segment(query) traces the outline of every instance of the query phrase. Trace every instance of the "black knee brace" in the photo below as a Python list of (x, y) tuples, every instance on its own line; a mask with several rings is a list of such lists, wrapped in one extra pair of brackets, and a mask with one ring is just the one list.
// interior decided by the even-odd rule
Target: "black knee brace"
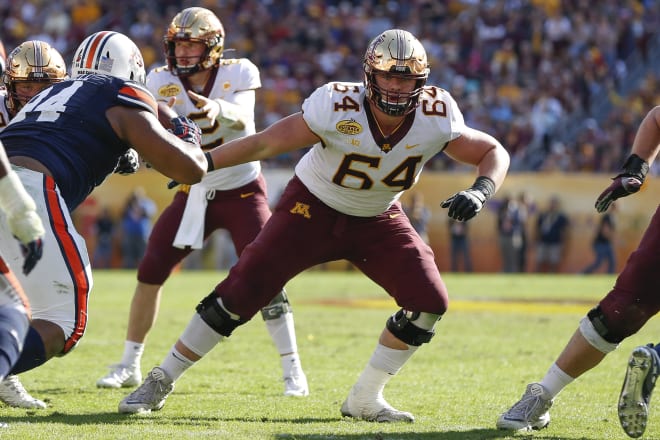
[(418, 320), (421, 314), (420, 312), (411, 312), (401, 309), (389, 318), (386, 324), (388, 330), (397, 338), (409, 345), (415, 346), (419, 346), (424, 343), (428, 343), (435, 334), (433, 329), (427, 330), (420, 328), (412, 322)]
[(229, 337), (235, 328), (245, 323), (246, 321), (239, 319), (233, 319), (228, 311), (222, 307), (215, 292), (212, 292), (197, 305), (196, 310), (204, 322), (221, 335)]
[(587, 314), (587, 316), (596, 331), (605, 341), (616, 344), (620, 343), (624, 338), (612, 334), (608, 327), (607, 321), (599, 305), (591, 309)]

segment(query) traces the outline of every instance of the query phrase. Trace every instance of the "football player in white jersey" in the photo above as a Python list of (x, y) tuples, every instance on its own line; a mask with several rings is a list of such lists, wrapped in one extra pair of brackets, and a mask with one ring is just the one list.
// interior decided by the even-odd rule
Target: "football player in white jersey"
[[(551, 419), (549, 411), (558, 395), (578, 378), (596, 367), (625, 340), (638, 332), (653, 317), (660, 311), (660, 271), (660, 206), (656, 206), (647, 228), (641, 238), (637, 248), (629, 255), (611, 290), (583, 317), (563, 348), (540, 381), (528, 383), (520, 399), (497, 418), (496, 425), (498, 429), (527, 433), (547, 427)], [(649, 422), (651, 397), (660, 375), (660, 344), (649, 344), (635, 347), (629, 357), (617, 405), (619, 421), (625, 433), (633, 439), (643, 436)], [(611, 179), (596, 200), (595, 207), (598, 213), (605, 213), (617, 199), (630, 196), (644, 190), (644, 182), (660, 152), (660, 106), (654, 106), (645, 116), (638, 127), (629, 153), (618, 174)]]
[[(266, 187), (259, 161), (250, 161), (208, 173), (200, 183), (192, 186), (180, 185), (172, 203), (166, 208), (153, 227), (145, 254), (138, 268), (138, 281), (132, 301), (123, 356), (107, 375), (97, 381), (97, 386), (112, 388), (135, 386), (142, 381), (140, 365), (147, 335), (156, 319), (163, 285), (177, 264), (195, 249), (202, 248), (204, 241), (217, 229), (224, 228), (230, 232), (238, 256), (256, 236), (271, 215), (266, 194)], [(192, 7), (177, 13), (169, 26), (164, 41), (167, 66), (157, 68), (147, 75), (147, 86), (157, 99), (171, 104), (174, 111), (195, 121), (202, 130), (202, 149), (209, 149), (255, 132), (254, 112), (255, 90), (261, 87), (259, 71), (249, 59), (223, 59), (225, 33), (220, 19), (206, 8)], [(307, 396), (309, 391), (298, 353), (293, 316), (284, 288), (280, 286), (272, 292), (271, 301), (261, 309), (262, 316), (280, 355), (284, 384), (284, 394), (288, 396)]]
[(448, 292), (437, 268), (432, 250), (415, 231), (398, 201), (402, 193), (415, 185), (425, 162), (440, 152), (475, 167), (477, 176), (472, 186), (449, 197), (442, 204), (450, 217), (463, 222), (473, 218), (502, 184), (509, 167), (509, 154), (494, 137), (465, 125), (459, 107), (446, 90), (426, 84), (429, 72), (425, 49), (407, 30), (391, 29), (373, 39), (364, 57), (364, 83), (333, 82), (322, 86), (303, 102), (302, 111), (284, 118), (263, 131), (219, 146), (209, 153), (217, 169), (273, 156), (314, 145), (299, 162), (269, 221), (231, 269), (227, 278), (199, 303), (190, 322), (161, 364), (150, 372), (142, 385), (119, 403), (119, 412), (134, 413), (161, 409), (180, 375), (271, 300), (274, 292), (299, 273), (315, 265), (339, 259), (348, 260), (395, 299), (400, 309), (389, 317), (370, 360), (341, 407), (341, 415), (379, 422), (411, 422), (413, 414), (390, 407), (383, 395), (384, 387), (420, 346), (432, 339), (436, 324), (448, 307)]
[[(16, 376), (7, 376), (20, 355), (31, 317), (28, 300), (20, 284), (2, 256), (0, 256), (0, 400), (11, 406), (30, 408), (45, 408), (45, 403), (29, 395)], [(43, 237), (45, 232), (41, 220), (37, 214), (34, 201), (25, 190), (17, 175), (13, 172), (3, 147), (0, 142), (0, 210), (13, 236), (17, 238), (21, 244), (24, 260), (22, 269), (25, 274), (29, 273), (43, 255)], [(0, 89), (0, 130), (5, 126), (9, 116), (6, 98), (6, 89)], [(6, 61), (4, 46), (0, 40), (0, 75), (4, 74)], [(0, 427), (5, 427), (4, 422)]]
[[(0, 211), (1, 223), (0, 228), (8, 227), (14, 237), (19, 240), (22, 253), (24, 257), (22, 269), (24, 274), (30, 273), (43, 254), (43, 239), (45, 232), (42, 222), (36, 211), (36, 205), (33, 199), (26, 191), (17, 175), (12, 169), (3, 147), (0, 142)], [(4, 383), (7, 376), (19, 358), (30, 323), (29, 302), (18, 280), (8, 265), (5, 259), (0, 254), (0, 379)], [(11, 405), (14, 406), (31, 407), (26, 405)], [(5, 423), (0, 426), (5, 427)]]
[[(12, 50), (6, 60), (6, 65), (3, 71), (1, 78), (4, 89), (0, 89), (0, 131), (4, 129), (9, 122), (30, 99), (43, 89), (54, 83), (64, 80), (67, 76), (66, 65), (60, 53), (46, 42), (39, 40), (30, 40), (22, 43)], [(17, 375), (9, 375), (0, 382), (0, 399), (3, 403), (15, 407), (38, 409), (46, 408), (46, 403), (31, 396), (23, 386)]]

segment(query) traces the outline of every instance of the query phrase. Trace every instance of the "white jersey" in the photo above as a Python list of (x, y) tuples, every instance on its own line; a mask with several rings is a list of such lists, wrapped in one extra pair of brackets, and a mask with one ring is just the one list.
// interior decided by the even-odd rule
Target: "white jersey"
[(416, 184), (424, 164), (435, 155), (443, 150), (448, 142), (460, 136), (465, 128), (463, 117), (455, 101), (447, 91), (437, 87), (425, 87), (416, 110), (408, 115), (398, 129), (388, 138), (384, 138), (365, 101), (365, 89), (362, 83), (331, 82), (319, 88), (303, 102), (303, 116), (308, 126), (322, 140), (306, 153), (296, 166), (295, 173), (311, 192), (327, 205), (344, 214), (365, 217), (375, 216), (384, 212), (399, 199), (403, 192)]
[[(196, 103), (189, 98), (181, 78), (172, 74), (167, 67), (159, 67), (153, 70), (147, 75), (146, 82), (147, 87), (158, 100), (167, 102), (171, 97), (177, 97), (173, 109), (179, 115), (186, 116), (198, 124), (202, 131), (202, 149), (210, 149), (234, 139), (255, 133), (253, 90), (261, 87), (259, 70), (250, 60), (243, 58), (239, 59), (221, 59), (209, 93), (202, 93), (210, 99), (220, 99), (243, 107), (241, 119), (244, 123), (244, 128), (240, 130), (229, 128), (229, 124), (220, 117), (212, 122), (196, 107)], [(257, 178), (261, 170), (259, 161), (255, 161), (227, 168), (219, 169), (207, 174), (200, 184), (210, 190), (231, 190), (247, 184)], [(245, 95), (245, 91), (251, 91), (250, 98), (246, 99)]]

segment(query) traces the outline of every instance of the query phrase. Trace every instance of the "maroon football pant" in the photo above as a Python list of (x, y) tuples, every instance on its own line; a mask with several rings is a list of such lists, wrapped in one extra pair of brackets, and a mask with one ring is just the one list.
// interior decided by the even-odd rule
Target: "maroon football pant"
[(606, 319), (608, 330), (608, 334), (619, 341), (637, 332), (653, 316), (660, 310), (660, 206), (659, 206), (642, 238), (638, 247), (629, 257), (623, 270), (617, 279), (614, 287), (600, 303), (600, 307)]
[(374, 217), (359, 217), (342, 214), (324, 204), (307, 190), (298, 178), (294, 177), (287, 186), (272, 216), (254, 241), (245, 248), (237, 263), (230, 271), (229, 276), (215, 288), (227, 310), (247, 320), (268, 303), (290, 279), (306, 269), (322, 263), (343, 259), (348, 260), (391, 295), (400, 307), (410, 311), (442, 314), (447, 310), (448, 298), (446, 287), (437, 268), (431, 248), (423, 242), (415, 231), (398, 203), (382, 214)]
[[(270, 211), (267, 200), (265, 179), (261, 174), (256, 180), (242, 187), (232, 190), (215, 192), (215, 196), (208, 202), (204, 222), (204, 239), (217, 229), (224, 228), (230, 233), (237, 255), (241, 254), (243, 250), (257, 235), (270, 216)], [(190, 247), (183, 249), (177, 248), (172, 245), (182, 218), (188, 194), (182, 191), (175, 193), (173, 201), (163, 212), (154, 226), (149, 238), (145, 254), (139, 265), (137, 277), (140, 282), (149, 284), (162, 285), (169, 276), (174, 267), (193, 251)]]

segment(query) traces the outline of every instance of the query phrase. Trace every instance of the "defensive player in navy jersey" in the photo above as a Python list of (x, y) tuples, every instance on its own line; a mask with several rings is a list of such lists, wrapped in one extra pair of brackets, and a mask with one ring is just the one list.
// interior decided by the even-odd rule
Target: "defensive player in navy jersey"
[(501, 185), (508, 170), (509, 155), (500, 143), (490, 135), (466, 126), (457, 104), (446, 90), (425, 84), (430, 71), (423, 45), (407, 31), (393, 28), (374, 38), (364, 57), (364, 83), (333, 82), (320, 87), (303, 102), (302, 111), (286, 117), (261, 132), (226, 143), (210, 151), (215, 165), (222, 168), (250, 161), (259, 160), (314, 145), (296, 165), (295, 172), (270, 218), (253, 242), (246, 247), (226, 279), (198, 304), (196, 313), (164, 361), (150, 372), (142, 385), (119, 404), (119, 412), (135, 413), (160, 409), (182, 373), (240, 325), (248, 321), (294, 276), (312, 266), (345, 258), (393, 297), (401, 309), (389, 317), (369, 362), (341, 407), (341, 415), (379, 422), (414, 421), (413, 414), (390, 407), (383, 395), (383, 389), (421, 345), (431, 341), (436, 324), (448, 307), (448, 294), (431, 250), (414, 229), (398, 201), (402, 194), (416, 184), (424, 164), (442, 151), (456, 160), (474, 166), (478, 175), (473, 185), (442, 202), (450, 217), (463, 222), (473, 218)]
[[(87, 37), (76, 50), (71, 70), (72, 78), (58, 83), (42, 91), (30, 100), (0, 134), (13, 169), (37, 204), (37, 211), (46, 229), (44, 239), (44, 261), (28, 276), (18, 275), (32, 306), (33, 320), (25, 342), (23, 353), (12, 370), (12, 374), (33, 369), (53, 357), (67, 354), (83, 336), (87, 322), (88, 295), (92, 287), (92, 276), (85, 242), (75, 229), (70, 214), (82, 201), (116, 169), (119, 158), (132, 147), (157, 170), (175, 180), (191, 184), (199, 182), (206, 173), (208, 163), (200, 147), (200, 129), (191, 121), (181, 117), (173, 120), (173, 133), (164, 129), (158, 119), (156, 100), (144, 86), (145, 76), (143, 59), (137, 46), (121, 33), (102, 31)], [(12, 245), (14, 239), (10, 231), (0, 230), (0, 248), (7, 250), (8, 264), (15, 265), (22, 257), (20, 250)]]

